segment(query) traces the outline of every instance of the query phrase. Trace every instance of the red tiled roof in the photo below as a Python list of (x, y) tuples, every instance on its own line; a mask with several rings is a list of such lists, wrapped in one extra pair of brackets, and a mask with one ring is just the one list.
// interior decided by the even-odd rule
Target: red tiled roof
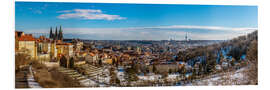
[(36, 39), (30, 34), (26, 34), (22, 36), (17, 40), (22, 41), (35, 41)]
[(73, 45), (70, 43), (57, 43), (57, 45)]
[(94, 53), (90, 53), (91, 56), (95, 56), (95, 54)]
[(46, 36), (40, 36), (39, 39), (36, 40), (39, 42), (50, 42), (50, 39), (45, 37)]

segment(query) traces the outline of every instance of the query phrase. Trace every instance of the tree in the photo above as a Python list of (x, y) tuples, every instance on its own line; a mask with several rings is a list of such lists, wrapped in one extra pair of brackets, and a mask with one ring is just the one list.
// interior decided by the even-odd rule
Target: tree
[(247, 59), (253, 62), (257, 62), (258, 58), (258, 52), (257, 48), (258, 48), (257, 44), (257, 40), (253, 40), (251, 43), (251, 44), (247, 52)]
[(110, 84), (118, 84), (119, 85), (120, 84), (120, 80), (118, 79), (116, 74), (114, 68), (111, 68), (110, 71), (110, 75), (111, 79), (110, 80)]
[(119, 64), (119, 60), (117, 58), (116, 62), (116, 66), (117, 68)]
[(164, 71), (166, 72), (162, 72), (162, 78), (165, 79), (168, 77), (168, 72)]
[(134, 73), (139, 73), (139, 64), (135, 63), (135, 61), (132, 61), (131, 68), (132, 69), (136, 72)]
[(247, 73), (248, 78), (249, 76), (250, 82), (248, 83), (252, 84), (256, 84), (257, 86), (258, 82), (258, 52), (257, 48), (258, 50), (258, 45), (257, 47), (258, 43), (257, 40), (253, 40), (251, 43), (251, 44), (247, 52), (247, 59), (250, 63), (250, 67), (248, 72)]
[(24, 53), (19, 53), (15, 55), (15, 69), (16, 71), (19, 70), (21, 65), (25, 65), (29, 63), (30, 62), (30, 58), (29, 55), (28, 55)]
[(153, 66), (152, 72), (155, 73), (157, 72), (156, 67), (156, 65), (154, 63)]
[(173, 72), (172, 69), (169, 69), (169, 74), (171, 74)]
[(100, 58), (98, 62), (100, 67), (101, 65), (102, 67), (102, 60)]
[(116, 63), (114, 57), (112, 60), (112, 65), (116, 65), (114, 64)]
[(209, 72), (213, 71), (214, 67), (215, 69), (216, 61), (216, 53), (212, 52), (208, 52), (207, 55), (206, 59), (206, 63), (205, 68), (206, 68), (205, 73), (211, 73)]
[(231, 66), (232, 66), (236, 65), (234, 64), (235, 62), (235, 58), (232, 58), (231, 63), (230, 61)]
[(138, 79), (138, 78), (134, 69), (130, 68), (127, 68), (125, 71), (126, 74), (125, 75), (127, 80), (130, 81), (137, 81)]
[(137, 81), (139, 79), (136, 74), (135, 70), (131, 68), (126, 68), (125, 73), (125, 79), (129, 82), (133, 81)]
[(69, 68), (74, 68), (74, 58), (72, 56), (69, 61)]
[(233, 47), (228, 54), (230, 56), (231, 56), (237, 60), (235, 61), (239, 61), (241, 56), (241, 51), (239, 47)]
[(67, 60), (65, 56), (62, 56), (60, 59), (60, 66), (65, 67), (67, 67)]

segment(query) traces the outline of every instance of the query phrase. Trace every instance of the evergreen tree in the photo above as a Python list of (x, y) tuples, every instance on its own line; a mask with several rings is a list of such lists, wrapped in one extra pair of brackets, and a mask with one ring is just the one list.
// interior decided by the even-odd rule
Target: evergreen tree
[(69, 68), (74, 68), (74, 61), (73, 56), (71, 59), (70, 57), (69, 64)]
[(102, 66), (102, 60), (99, 60), (98, 62), (99, 66)]
[(233, 47), (228, 54), (229, 55), (236, 59), (236, 61), (239, 61), (241, 56), (241, 51), (239, 47)]
[(116, 63), (114, 57), (112, 60), (112, 65), (116, 65), (114, 64)]

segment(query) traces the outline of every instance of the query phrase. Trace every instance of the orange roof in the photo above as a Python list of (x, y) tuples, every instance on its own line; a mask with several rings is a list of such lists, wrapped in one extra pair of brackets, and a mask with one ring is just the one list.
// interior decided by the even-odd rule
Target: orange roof
[(50, 40), (51, 39), (44, 37), (46, 36), (40, 36), (37, 40), (37, 42), (49, 42)]
[(36, 39), (30, 34), (26, 34), (22, 36), (17, 40), (22, 41), (35, 41)]
[(64, 43), (60, 40), (55, 41), (60, 44), (62, 43)]
[(57, 45), (73, 45), (70, 43), (57, 43)]
[(95, 56), (95, 54), (94, 53), (90, 53), (91, 56)]

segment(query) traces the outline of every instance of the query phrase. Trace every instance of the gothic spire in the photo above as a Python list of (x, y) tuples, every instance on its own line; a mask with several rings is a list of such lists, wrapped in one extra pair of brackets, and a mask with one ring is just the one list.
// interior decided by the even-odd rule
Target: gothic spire
[(50, 27), (50, 31), (49, 38), (53, 38), (52, 29), (52, 27)]
[(58, 35), (59, 39), (58, 37), (59, 40), (63, 40), (63, 32), (60, 24), (59, 37)]
[(54, 40), (58, 40), (58, 32), (57, 34), (58, 30), (57, 32), (57, 26), (55, 32)]

